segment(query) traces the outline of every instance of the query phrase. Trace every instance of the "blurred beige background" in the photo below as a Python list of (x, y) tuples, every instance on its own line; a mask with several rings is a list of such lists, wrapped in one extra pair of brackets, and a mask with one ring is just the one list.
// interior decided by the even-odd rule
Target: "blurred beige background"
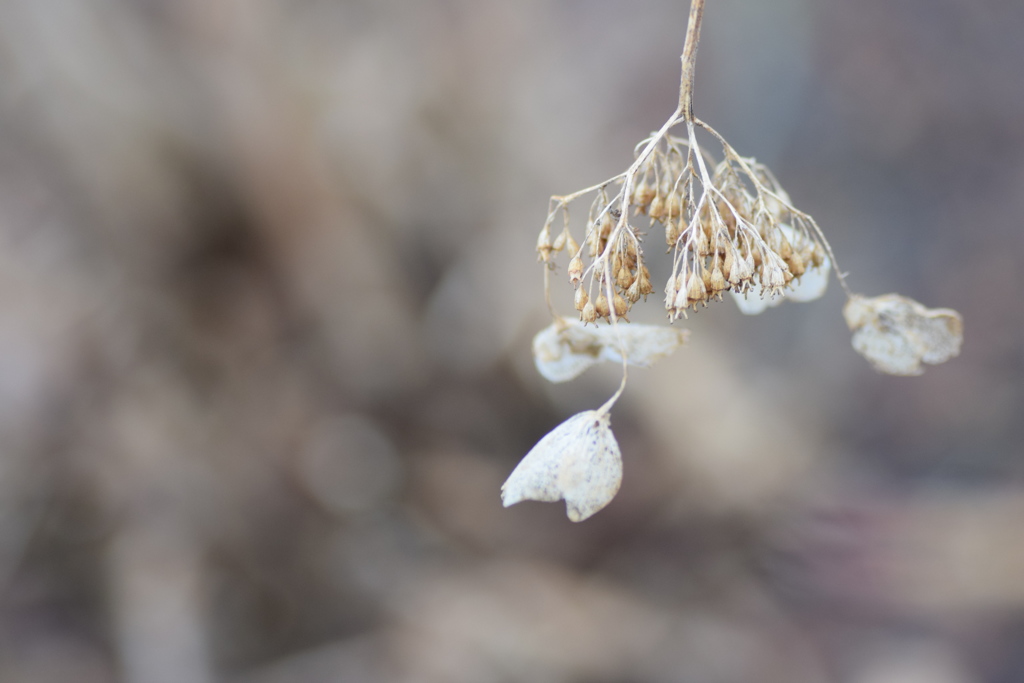
[[(533, 245), (550, 196), (600, 181), (627, 166), (635, 144), (674, 108), (687, 1), (607, 0), (3, 0), (0, 4), (0, 683), (424, 682), (440, 683), (1012, 683), (1024, 680), (1024, 108), (1024, 5), (1014, 0), (708, 0), (697, 71), (696, 110), (741, 152), (769, 164), (801, 208), (818, 218), (856, 289), (872, 296), (892, 291), (963, 312), (967, 332), (962, 357), (913, 379), (878, 376), (850, 347), (837, 286), (821, 300), (745, 319), (728, 303), (691, 316), (692, 343), (652, 371), (637, 371), (613, 418), (627, 469), (619, 498), (590, 521), (573, 526), (560, 505), (500, 506), (499, 485), (534, 442), (568, 415), (600, 405), (617, 384), (616, 369), (595, 370), (569, 385), (549, 386), (533, 371), (528, 342), (547, 321)], [(656, 295), (645, 320), (661, 319)], [(565, 311), (571, 290), (556, 279)]]

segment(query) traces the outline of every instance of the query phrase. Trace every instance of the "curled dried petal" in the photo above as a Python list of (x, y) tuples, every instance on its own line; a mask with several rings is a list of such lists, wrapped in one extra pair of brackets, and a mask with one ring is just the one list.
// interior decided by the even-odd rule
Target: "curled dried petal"
[(785, 298), (781, 296), (764, 296), (751, 292), (739, 293), (731, 290), (730, 294), (740, 311), (745, 315), (758, 315), (770, 307), (778, 306)]
[(958, 355), (962, 342), (962, 320), (959, 313), (951, 309), (929, 309), (915, 301), (897, 294), (888, 294), (872, 298), (853, 296), (844, 307), (843, 313), (849, 327), (853, 332), (852, 344), (855, 350), (868, 359), (877, 370), (894, 375), (918, 375), (924, 371), (920, 363), (940, 364)]
[(661, 326), (637, 324), (622, 324), (614, 326), (589, 327), (569, 318), (562, 318), (538, 333), (533, 339), (533, 351), (535, 363), (539, 373), (551, 382), (560, 383), (574, 379), (591, 366), (604, 361), (622, 363), (624, 353), (628, 364), (640, 367), (649, 367), (659, 360), (669, 355), (686, 342), (688, 331)]
[(607, 505), (613, 498), (620, 487), (622, 475), (621, 452), (610, 426), (610, 415), (600, 411), (585, 411), (570, 418), (551, 431), (536, 444), (513, 471), (502, 487), (502, 503), (506, 507), (525, 500), (552, 502), (565, 499), (568, 519), (575, 522), (583, 521)]

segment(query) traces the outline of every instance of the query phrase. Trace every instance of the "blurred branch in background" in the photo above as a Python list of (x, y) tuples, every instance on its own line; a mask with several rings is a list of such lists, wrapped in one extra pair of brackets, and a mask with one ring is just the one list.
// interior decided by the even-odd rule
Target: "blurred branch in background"
[(865, 370), (832, 303), (749, 321), (722, 310), (690, 319), (700, 338), (653, 372), (638, 370), (616, 417), (616, 436), (631, 459), (619, 498), (590, 521), (573, 526), (553, 507), (500, 508), (499, 485), (537, 438), (615, 387), (616, 377), (594, 370), (569, 387), (548, 387), (532, 368), (528, 340), (546, 318), (532, 250), (548, 196), (610, 175), (673, 104), (686, 3), (530, 3), (374, 0), (9, 1), (0, 12), (0, 682), (611, 681), (1006, 683), (1024, 677), (1020, 551), (1013, 539), (1024, 515), (1020, 281), (1024, 91), (1016, 87), (1023, 11), (1010, 3), (842, 2), (719, 0), (707, 4), (697, 111), (787, 179), (787, 190), (821, 222), (859, 280), (961, 310), (971, 331), (962, 358), (910, 384)]

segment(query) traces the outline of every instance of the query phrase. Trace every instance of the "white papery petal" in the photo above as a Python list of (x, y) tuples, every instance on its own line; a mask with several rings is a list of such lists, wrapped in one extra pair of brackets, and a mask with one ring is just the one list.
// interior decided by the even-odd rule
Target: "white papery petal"
[(842, 311), (849, 327), (853, 332), (852, 344), (855, 350), (868, 359), (877, 370), (894, 375), (917, 375), (923, 373), (922, 362), (936, 364), (944, 362), (958, 355), (962, 342), (962, 318), (953, 309), (929, 309), (913, 300), (894, 293), (872, 298), (853, 296)]
[(597, 329), (598, 335), (602, 342), (601, 359), (615, 363), (622, 363), (621, 349), (625, 348), (627, 364), (640, 367), (649, 367), (659, 360), (671, 354), (679, 347), (685, 343), (688, 337), (688, 331), (670, 327), (629, 323), (621, 324), (614, 326), (605, 326)]
[(570, 381), (598, 362), (603, 349), (600, 341), (594, 331), (564, 319), (566, 324), (553, 323), (539, 332), (534, 338), (532, 346), (535, 364), (539, 373), (546, 379), (554, 383)]
[(598, 411), (586, 411), (570, 418), (551, 431), (535, 445), (514, 470), (502, 487), (502, 500), (505, 507), (526, 500), (552, 502), (565, 499), (568, 519), (575, 522), (586, 519), (604, 507), (613, 499), (621, 484), (622, 470), (620, 449), (611, 430), (609, 414)]
[(806, 302), (815, 300), (823, 296), (827, 288), (831, 266), (830, 260), (826, 255), (819, 267), (808, 267), (799, 279), (792, 284), (786, 292), (786, 296), (795, 302)]
[(769, 296), (762, 297), (760, 293), (749, 292), (742, 294), (730, 291), (729, 293), (739, 309), (744, 315), (757, 315), (771, 307), (777, 306), (784, 300), (784, 296), (778, 295), (773, 297)]
[(684, 343), (688, 335), (687, 331), (662, 326), (622, 323), (612, 326), (585, 326), (578, 321), (563, 318), (537, 333), (533, 341), (533, 353), (538, 372), (548, 380), (556, 383), (568, 381), (578, 376), (592, 365), (604, 361), (622, 363), (621, 349), (625, 349), (627, 363), (645, 368), (668, 355)]

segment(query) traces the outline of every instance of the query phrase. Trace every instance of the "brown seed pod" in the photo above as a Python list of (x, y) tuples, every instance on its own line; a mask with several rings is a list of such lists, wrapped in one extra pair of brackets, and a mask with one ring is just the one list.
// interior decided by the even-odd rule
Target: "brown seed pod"
[(792, 245), (780, 229), (774, 234), (776, 235), (777, 245), (775, 249), (779, 256), (784, 260), (788, 259), (793, 252)]
[(705, 289), (709, 294), (713, 293), (712, 280), (712, 274), (711, 269), (704, 267), (701, 271), (701, 279), (703, 283)]
[(561, 251), (565, 247), (566, 243), (566, 237), (568, 233), (565, 230), (554, 239), (551, 249), (556, 252)]
[(624, 318), (628, 312), (630, 307), (626, 300), (620, 294), (615, 294), (613, 298), (613, 304), (616, 317)]
[(583, 270), (583, 264), (582, 259), (578, 256), (574, 256), (570, 261), (568, 269), (568, 274), (570, 281), (573, 285), (577, 285), (581, 281)]
[(665, 225), (665, 237), (667, 246), (671, 248), (675, 246), (681, 233), (682, 229), (680, 222), (670, 222)]
[(785, 271), (777, 258), (763, 265), (759, 272), (759, 279), (764, 289), (769, 290), (773, 293), (784, 287), (786, 284)]
[(728, 289), (729, 285), (719, 264), (716, 262), (712, 270), (710, 280), (710, 284), (708, 288), (710, 292), (717, 294)]
[(582, 311), (589, 302), (589, 296), (583, 287), (576, 288), (574, 299), (575, 310)]
[(635, 269), (639, 256), (636, 244), (631, 240), (627, 239), (623, 251), (625, 264), (628, 269)]
[(690, 304), (688, 293), (687, 281), (683, 280), (684, 274), (680, 273), (677, 279), (678, 288), (671, 306), (678, 311), (684, 311)]
[(665, 206), (665, 199), (660, 195), (656, 195), (649, 206), (648, 213), (651, 219), (661, 222), (664, 221), (666, 215)]
[(538, 260), (542, 262), (546, 262), (550, 261), (550, 256), (553, 246), (550, 230), (548, 225), (545, 225), (540, 232), (538, 237), (536, 249), (538, 253)]
[(793, 276), (798, 277), (802, 276), (806, 270), (806, 267), (803, 258), (799, 252), (793, 251), (790, 256), (786, 261), (788, 267)]
[(601, 318), (607, 318), (610, 314), (610, 309), (607, 297), (603, 292), (597, 298), (594, 305), (597, 316)]
[(737, 251), (733, 255), (733, 260), (727, 276), (728, 281), (734, 286), (740, 286), (751, 279), (754, 273), (755, 268), (753, 259)]
[(648, 181), (646, 177), (642, 177), (639, 181), (633, 188), (631, 199), (631, 204), (635, 206), (640, 213), (646, 213), (648, 208), (656, 195), (655, 189)]
[(623, 291), (627, 290), (632, 284), (635, 278), (625, 266), (621, 266), (616, 275), (616, 285)]
[(640, 299), (641, 295), (638, 287), (639, 277), (638, 277), (629, 288), (625, 291), (625, 295), (628, 300), (632, 303), (636, 303)]
[(667, 221), (671, 221), (681, 216), (683, 209), (683, 203), (681, 198), (678, 194), (674, 193), (667, 196), (666, 198), (664, 207)]
[(687, 303), (694, 305), (699, 302), (706, 302), (707, 298), (707, 291), (702, 277), (698, 273), (693, 272), (688, 279), (686, 291), (687, 297)]
[(825, 257), (824, 251), (819, 244), (815, 244), (811, 253), (810, 260), (814, 268), (820, 268), (824, 261)]
[(696, 244), (695, 247), (699, 256), (707, 256), (712, 252), (711, 241), (709, 233), (709, 230), (702, 229), (697, 232)]
[(591, 302), (588, 302), (584, 307), (581, 312), (580, 318), (583, 323), (591, 323), (596, 322), (597, 317), (595, 305)]
[(646, 296), (654, 292), (654, 289), (650, 277), (650, 271), (645, 265), (641, 264), (638, 272), (637, 281), (639, 284), (641, 294)]
[(679, 291), (679, 278), (674, 274), (667, 279), (665, 290), (665, 306), (667, 310), (672, 311), (675, 306), (675, 301)]
[(573, 254), (574, 255), (578, 253), (580, 249), (579, 245), (568, 231), (564, 233), (566, 236), (566, 246), (569, 254)]
[(637, 272), (636, 278), (626, 293), (627, 297), (631, 302), (636, 303), (641, 296), (645, 297), (654, 291), (650, 281), (650, 273), (646, 266), (641, 264)]

